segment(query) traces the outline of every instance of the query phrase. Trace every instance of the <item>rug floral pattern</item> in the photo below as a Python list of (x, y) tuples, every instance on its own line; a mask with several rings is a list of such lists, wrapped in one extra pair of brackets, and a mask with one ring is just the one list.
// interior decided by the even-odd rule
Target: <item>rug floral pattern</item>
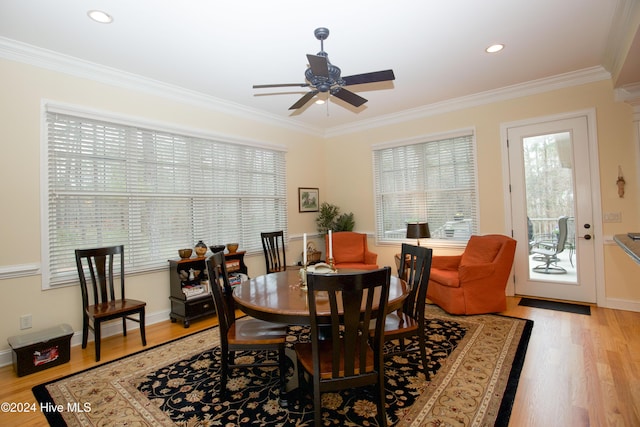
[[(46, 390), (55, 403), (91, 402), (91, 412), (62, 414), (67, 425), (114, 425), (245, 426), (249, 425), (292, 426), (313, 426), (313, 407), (311, 398), (303, 388), (289, 393), (289, 404), (285, 409), (279, 405), (278, 370), (272, 367), (233, 370), (229, 379), (227, 398), (221, 399), (218, 378), (220, 367), (219, 363), (218, 328), (214, 328), (69, 377), (47, 385)], [(388, 425), (407, 426), (454, 426), (493, 425), (497, 416), (511, 365), (525, 322), (519, 319), (488, 315), (460, 317), (450, 316), (434, 306), (428, 306), (427, 314), (428, 358), (427, 375), (422, 369), (418, 352), (386, 359), (385, 382)], [(364, 388), (337, 393), (326, 393), (322, 395), (325, 425), (377, 426), (375, 398), (371, 389)], [(292, 326), (289, 337), (289, 348), (298, 340), (308, 339), (308, 329)], [(247, 352), (235, 355), (246, 360), (265, 358), (264, 354)], [(295, 378), (292, 362), (289, 366), (289, 375)], [(274, 353), (266, 358), (276, 358)]]
[[(313, 403), (311, 397), (305, 393), (306, 389), (296, 389), (288, 394), (290, 403), (285, 409), (279, 405), (278, 372), (277, 368), (234, 369), (229, 377), (227, 399), (221, 396), (218, 378), (220, 367), (220, 348), (215, 348), (165, 367), (146, 376), (138, 385), (138, 389), (178, 425), (234, 425), (243, 426), (255, 423), (261, 426), (296, 425), (313, 425)], [(410, 406), (425, 389), (427, 383), (418, 352), (406, 356), (389, 358), (386, 364), (387, 388), (387, 402), (389, 408), (400, 409)], [(327, 419), (335, 420), (340, 425), (377, 425), (375, 395), (370, 387), (335, 393), (323, 393), (323, 408)], [(429, 334), (428, 338), (429, 378), (434, 375), (465, 333), (455, 322), (432, 318), (428, 323)], [(257, 352), (236, 353), (237, 363), (252, 363), (269, 360), (273, 362), (277, 355)], [(309, 329), (303, 327), (290, 327), (288, 345), (291, 350), (296, 341), (308, 341)], [(399, 421), (393, 410), (388, 415), (392, 424)], [(293, 375), (293, 364), (289, 364), (289, 376)]]

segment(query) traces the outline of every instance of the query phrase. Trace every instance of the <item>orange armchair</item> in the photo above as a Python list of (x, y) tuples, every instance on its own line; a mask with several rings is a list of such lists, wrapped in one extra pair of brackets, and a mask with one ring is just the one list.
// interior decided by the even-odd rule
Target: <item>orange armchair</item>
[[(369, 251), (367, 243), (367, 235), (360, 233), (344, 231), (332, 233), (333, 253), (335, 268), (340, 269), (352, 269), (371, 270), (378, 269), (377, 260), (377, 254)], [(326, 257), (328, 263), (329, 251), (329, 247), (328, 236), (325, 236)]]
[(480, 236), (472, 235), (463, 254), (455, 256), (433, 256), (429, 283), (427, 293), (427, 298), (451, 314), (477, 314), (498, 312), (506, 310), (506, 302), (505, 289), (513, 263), (516, 245), (516, 241), (508, 236), (498, 235), (488, 235)]

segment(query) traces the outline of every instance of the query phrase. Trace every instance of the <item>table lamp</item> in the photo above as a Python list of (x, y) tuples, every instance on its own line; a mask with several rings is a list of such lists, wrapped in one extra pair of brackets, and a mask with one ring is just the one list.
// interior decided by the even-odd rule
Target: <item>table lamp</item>
[(415, 223), (408, 223), (407, 226), (406, 238), (413, 238), (417, 239), (418, 246), (420, 246), (420, 238), (430, 238), (430, 231), (428, 225), (428, 223), (424, 222), (417, 222)]

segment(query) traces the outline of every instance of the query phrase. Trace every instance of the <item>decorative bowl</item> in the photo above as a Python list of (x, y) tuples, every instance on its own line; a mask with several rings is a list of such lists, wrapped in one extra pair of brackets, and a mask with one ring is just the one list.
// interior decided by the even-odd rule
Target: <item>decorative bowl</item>
[(195, 249), (195, 250), (197, 257), (204, 257), (207, 251), (207, 247), (200, 247), (196, 246)]
[(213, 245), (209, 247), (212, 253), (221, 252), (219, 251), (224, 251), (225, 247), (225, 245)]
[(187, 259), (191, 257), (193, 250), (191, 249), (179, 249), (178, 252), (181, 259)]
[(237, 250), (239, 246), (239, 244), (237, 243), (228, 243), (226, 246), (230, 254), (231, 253), (235, 253)]

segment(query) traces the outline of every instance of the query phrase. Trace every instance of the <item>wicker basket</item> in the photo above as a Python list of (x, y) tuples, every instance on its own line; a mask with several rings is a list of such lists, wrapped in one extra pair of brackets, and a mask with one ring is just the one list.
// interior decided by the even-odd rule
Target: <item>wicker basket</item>
[[(321, 259), (322, 252), (315, 249), (315, 245), (312, 241), (307, 244), (307, 263), (310, 264), (315, 263), (320, 261)], [(305, 258), (304, 257), (304, 251), (301, 255), (301, 259)]]

